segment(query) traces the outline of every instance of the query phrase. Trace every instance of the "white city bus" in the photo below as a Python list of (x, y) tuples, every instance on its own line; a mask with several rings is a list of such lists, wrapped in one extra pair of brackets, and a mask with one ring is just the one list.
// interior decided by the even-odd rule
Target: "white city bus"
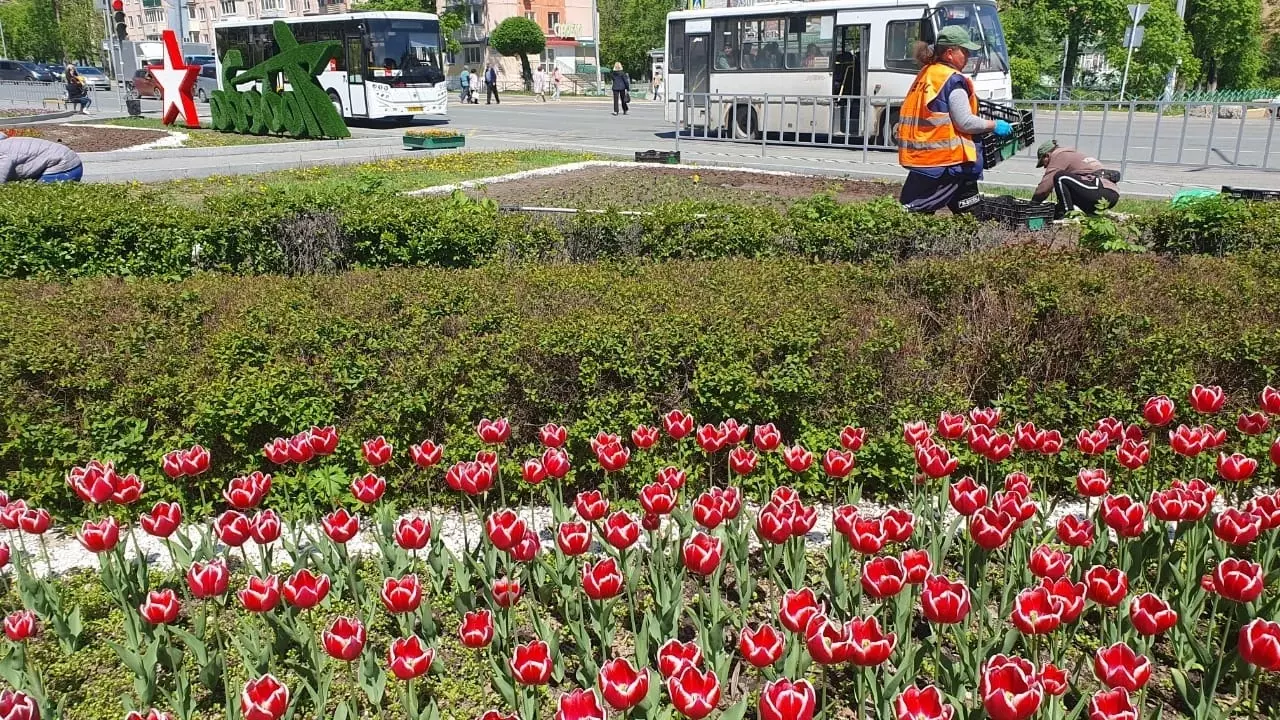
[(853, 137), (868, 131), (879, 144), (892, 145), (899, 106), (920, 67), (913, 58), (913, 45), (918, 40), (931, 41), (942, 26), (964, 26), (983, 49), (974, 52), (967, 68), (980, 98), (998, 100), (1012, 98), (1007, 49), (995, 2), (989, 0), (818, 0), (811, 2), (773, 2), (673, 12), (667, 15), (667, 120), (685, 127), (723, 131), (735, 137), (753, 137), (765, 132)]
[[(442, 54), (442, 40), (437, 15), (417, 12), (364, 12), (293, 18), (277, 18), (288, 24), (300, 45), (329, 39), (342, 44), (342, 52), (317, 79), (344, 118), (394, 118), (406, 122), (415, 115), (446, 115), (448, 94)], [(259, 20), (229, 20), (214, 27), (217, 75), (222, 86), (222, 60), (228, 50), (239, 49), (247, 70), (273, 56), (277, 50), (271, 25), (278, 19), (263, 18)]]

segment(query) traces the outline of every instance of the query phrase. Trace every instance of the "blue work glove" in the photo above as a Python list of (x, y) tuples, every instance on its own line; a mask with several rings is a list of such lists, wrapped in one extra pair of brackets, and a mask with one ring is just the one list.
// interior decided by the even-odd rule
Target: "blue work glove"
[(1011, 135), (1013, 132), (1013, 127), (1009, 122), (1002, 120), (996, 120), (995, 123), (994, 132), (997, 136), (1004, 137)]

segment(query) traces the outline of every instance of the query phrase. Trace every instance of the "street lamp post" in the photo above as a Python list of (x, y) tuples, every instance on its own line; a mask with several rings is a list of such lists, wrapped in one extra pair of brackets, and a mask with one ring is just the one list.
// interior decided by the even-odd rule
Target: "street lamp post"
[(602, 81), (602, 72), (600, 64), (600, 45), (598, 5), (596, 0), (592, 0), (594, 57), (596, 72), (597, 90), (603, 92)]

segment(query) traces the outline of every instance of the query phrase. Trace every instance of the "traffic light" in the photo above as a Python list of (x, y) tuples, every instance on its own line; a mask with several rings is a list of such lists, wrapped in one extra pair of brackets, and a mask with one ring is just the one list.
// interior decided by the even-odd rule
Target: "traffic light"
[(128, 32), (123, 0), (112, 0), (111, 4), (115, 33), (118, 40), (123, 41), (127, 40)]

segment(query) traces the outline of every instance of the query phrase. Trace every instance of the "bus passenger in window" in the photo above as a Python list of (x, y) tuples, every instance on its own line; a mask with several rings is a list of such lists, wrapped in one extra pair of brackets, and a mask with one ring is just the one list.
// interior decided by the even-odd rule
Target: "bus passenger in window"
[(716, 62), (716, 69), (721, 70), (727, 70), (736, 68), (738, 63), (734, 46), (729, 45), (724, 47)]
[(742, 69), (750, 69), (758, 67), (756, 51), (755, 46), (751, 43), (744, 43), (741, 64)]
[(806, 50), (806, 55), (804, 61), (804, 67), (809, 68), (819, 67), (819, 59), (821, 55), (818, 45), (814, 43), (810, 43)]
[(758, 63), (758, 67), (774, 69), (782, 67), (782, 54), (777, 42), (769, 42), (761, 53)]
[(972, 51), (980, 48), (963, 28), (951, 26), (940, 31), (933, 45), (917, 43), (915, 58), (922, 66), (901, 106), (898, 133), (899, 161), (909, 172), (899, 198), (907, 212), (932, 213), (946, 206), (954, 213), (970, 212), (979, 201), (978, 181), (982, 176), (983, 162), (981, 149), (973, 137), (993, 132), (1002, 138), (1013, 133), (1011, 124), (1003, 120), (989, 120), (978, 115), (978, 101), (973, 82), (962, 72)]

